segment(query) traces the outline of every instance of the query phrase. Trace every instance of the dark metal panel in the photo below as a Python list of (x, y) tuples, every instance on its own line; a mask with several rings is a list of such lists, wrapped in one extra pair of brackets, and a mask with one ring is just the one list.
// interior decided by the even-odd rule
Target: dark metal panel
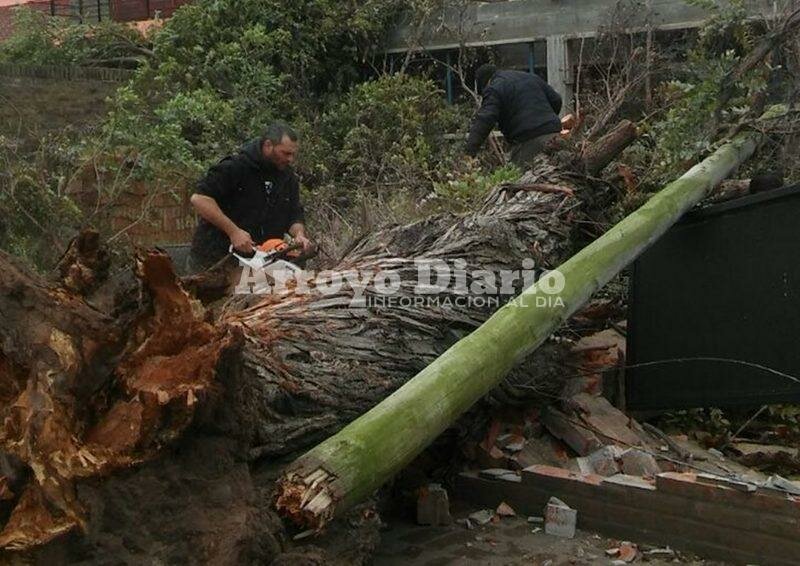
[[(630, 364), (682, 358), (712, 357), (739, 360), (763, 365), (791, 375), (800, 374), (800, 185), (746, 197), (688, 214), (635, 262), (630, 297), (628, 360)], [(716, 361), (691, 361), (630, 368), (626, 374), (627, 407), (641, 410), (711, 406), (751, 405), (800, 401), (800, 384), (753, 367)]]

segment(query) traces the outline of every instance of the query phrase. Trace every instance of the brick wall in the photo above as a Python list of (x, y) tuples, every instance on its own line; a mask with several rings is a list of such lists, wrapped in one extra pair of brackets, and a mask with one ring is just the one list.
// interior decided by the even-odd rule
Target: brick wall
[(37, 66), (0, 63), (0, 77), (14, 77), (34, 79), (81, 80), (112, 82), (126, 82), (134, 76), (134, 70), (100, 67), (82, 67), (75, 65), (43, 65)]
[(175, 189), (137, 183), (117, 198), (108, 215), (109, 233), (114, 235), (122, 231), (135, 244), (145, 246), (160, 244), (174, 244), (190, 242), (197, 219), (189, 202), (189, 190), (185, 187)]
[(196, 217), (189, 200), (192, 188), (183, 181), (166, 179), (160, 182), (133, 181), (115, 196), (98, 195), (96, 178), (92, 168), (88, 168), (73, 181), (68, 189), (68, 193), (81, 209), (90, 214), (95, 210), (102, 210), (100, 216), (95, 219), (95, 224), (109, 236), (120, 234), (117, 239), (123, 241), (128, 241), (141, 246), (150, 246), (160, 244), (178, 244), (190, 242), (196, 223)]
[(577, 511), (578, 527), (620, 539), (658, 545), (664, 545), (737, 564), (751, 563), (796, 566), (800, 555), (800, 498), (779, 491), (752, 487), (754, 491), (742, 491), (725, 483), (710, 482), (704, 474), (668, 472), (659, 474), (652, 480), (619, 474), (611, 477), (575, 473), (551, 466), (535, 465), (518, 472), (511, 472), (496, 479), (487, 479), (473, 472), (459, 474), (456, 487), (472, 504), (495, 508), (503, 500), (521, 514), (540, 515), (550, 497), (555, 496)]
[[(89, 22), (98, 21), (97, 13), (99, 8), (102, 20), (106, 18), (109, 12), (112, 18), (118, 21), (141, 21), (154, 18), (157, 11), (161, 18), (168, 18), (182, 5), (187, 3), (191, 0), (102, 0), (100, 4), (91, 0), (86, 0), (83, 7), (84, 21)], [(0, 42), (12, 34), (13, 9), (20, 5), (48, 13), (54, 12), (57, 16), (71, 17), (75, 22), (80, 19), (78, 5), (71, 0), (38, 0), (0, 0)]]
[(11, 35), (12, 31), (12, 18), (11, 7), (0, 7), (0, 41), (4, 40)]
[(178, 7), (189, 2), (189, 0), (110, 0), (112, 18), (118, 21), (137, 21), (151, 19), (158, 12), (162, 18), (167, 18), (171, 16)]
[(9, 2), (3, 2), (0, 6), (0, 42), (6, 39), (12, 34), (13, 30), (14, 9), (23, 5), (29, 8), (50, 13), (50, 2), (47, 0), (16, 0), (13, 4)]

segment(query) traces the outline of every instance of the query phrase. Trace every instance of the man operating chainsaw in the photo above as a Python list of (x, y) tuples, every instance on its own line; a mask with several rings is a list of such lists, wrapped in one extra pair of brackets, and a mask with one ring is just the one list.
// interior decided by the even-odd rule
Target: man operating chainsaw
[(303, 210), (299, 194), (299, 182), (291, 166), (295, 159), (299, 146), (297, 133), (285, 123), (276, 122), (268, 126), (263, 136), (244, 145), (239, 153), (225, 158), (211, 168), (199, 183), (190, 201), (201, 218), (193, 238), (191, 252), (193, 270), (206, 269), (227, 255), (231, 246), (241, 254), (250, 255), (259, 244), (289, 234), (306, 254), (313, 246), (305, 231)]

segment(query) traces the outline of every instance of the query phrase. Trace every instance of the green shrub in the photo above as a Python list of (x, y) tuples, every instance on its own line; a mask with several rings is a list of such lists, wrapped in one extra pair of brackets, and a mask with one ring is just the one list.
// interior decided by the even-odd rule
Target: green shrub
[[(320, 119), (317, 132), (310, 132), (310, 150), (305, 159), (306, 167), (318, 185), (334, 185), (341, 188), (371, 188), (375, 191), (400, 190), (419, 196), (431, 190), (433, 181), (440, 177), (453, 162), (453, 143), (444, 139), (444, 134), (452, 130), (460, 122), (457, 110), (447, 105), (439, 88), (430, 80), (401, 74), (385, 75), (357, 86)], [(325, 141), (314, 147), (316, 138)]]
[(445, 180), (434, 184), (434, 193), (440, 206), (453, 210), (468, 210), (480, 204), (492, 189), (501, 184), (518, 180), (522, 172), (518, 167), (510, 163), (504, 166), (489, 172), (476, 168), (469, 168), (465, 171), (447, 174)]
[(21, 155), (16, 147), (0, 135), (0, 248), (20, 258), (33, 267), (43, 268), (51, 266), (64, 250), (66, 243), (72, 236), (82, 217), (80, 209), (66, 193), (66, 181), (70, 166), (69, 157), (62, 149), (63, 139), (50, 136), (43, 140), (40, 150), (30, 155)]
[(153, 38), (155, 57), (141, 68), (129, 87), (121, 91), (115, 103), (108, 130), (115, 144), (137, 148), (144, 157), (143, 162), (155, 167), (180, 165), (193, 169), (210, 163), (237, 147), (244, 139), (257, 135), (267, 123), (277, 118), (300, 124), (312, 122), (326, 96), (337, 93), (357, 79), (366, 52), (377, 43), (401, 3), (397, 0), (367, 0), (357, 1), (307, 0), (292, 2), (277, 0), (201, 0), (181, 7)]
[(753, 69), (730, 87), (732, 97), (720, 108), (720, 94), (724, 79), (752, 49), (759, 33), (763, 32), (759, 24), (748, 20), (742, 2), (738, 0), (723, 4), (710, 0), (689, 0), (694, 4), (711, 11), (712, 17), (699, 31), (694, 46), (687, 52), (687, 61), (681, 68), (682, 79), (666, 81), (659, 87), (656, 98), (661, 100), (666, 110), (641, 124), (641, 137), (626, 153), (627, 160), (645, 169), (642, 185), (649, 190), (656, 190), (668, 182), (678, 177), (713, 150), (728, 128), (747, 114), (754, 94), (766, 90), (767, 71), (763, 66)]

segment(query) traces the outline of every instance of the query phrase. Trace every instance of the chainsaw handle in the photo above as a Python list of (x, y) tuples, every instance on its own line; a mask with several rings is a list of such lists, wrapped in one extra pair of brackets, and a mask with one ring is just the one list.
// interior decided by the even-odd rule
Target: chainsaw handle
[[(229, 248), (228, 253), (237, 257), (241, 257), (238, 252), (234, 249), (233, 245), (230, 245)], [(254, 246), (252, 249), (252, 255), (247, 258), (247, 259), (251, 259), (256, 256), (257, 250), (258, 252), (257, 247)]]

